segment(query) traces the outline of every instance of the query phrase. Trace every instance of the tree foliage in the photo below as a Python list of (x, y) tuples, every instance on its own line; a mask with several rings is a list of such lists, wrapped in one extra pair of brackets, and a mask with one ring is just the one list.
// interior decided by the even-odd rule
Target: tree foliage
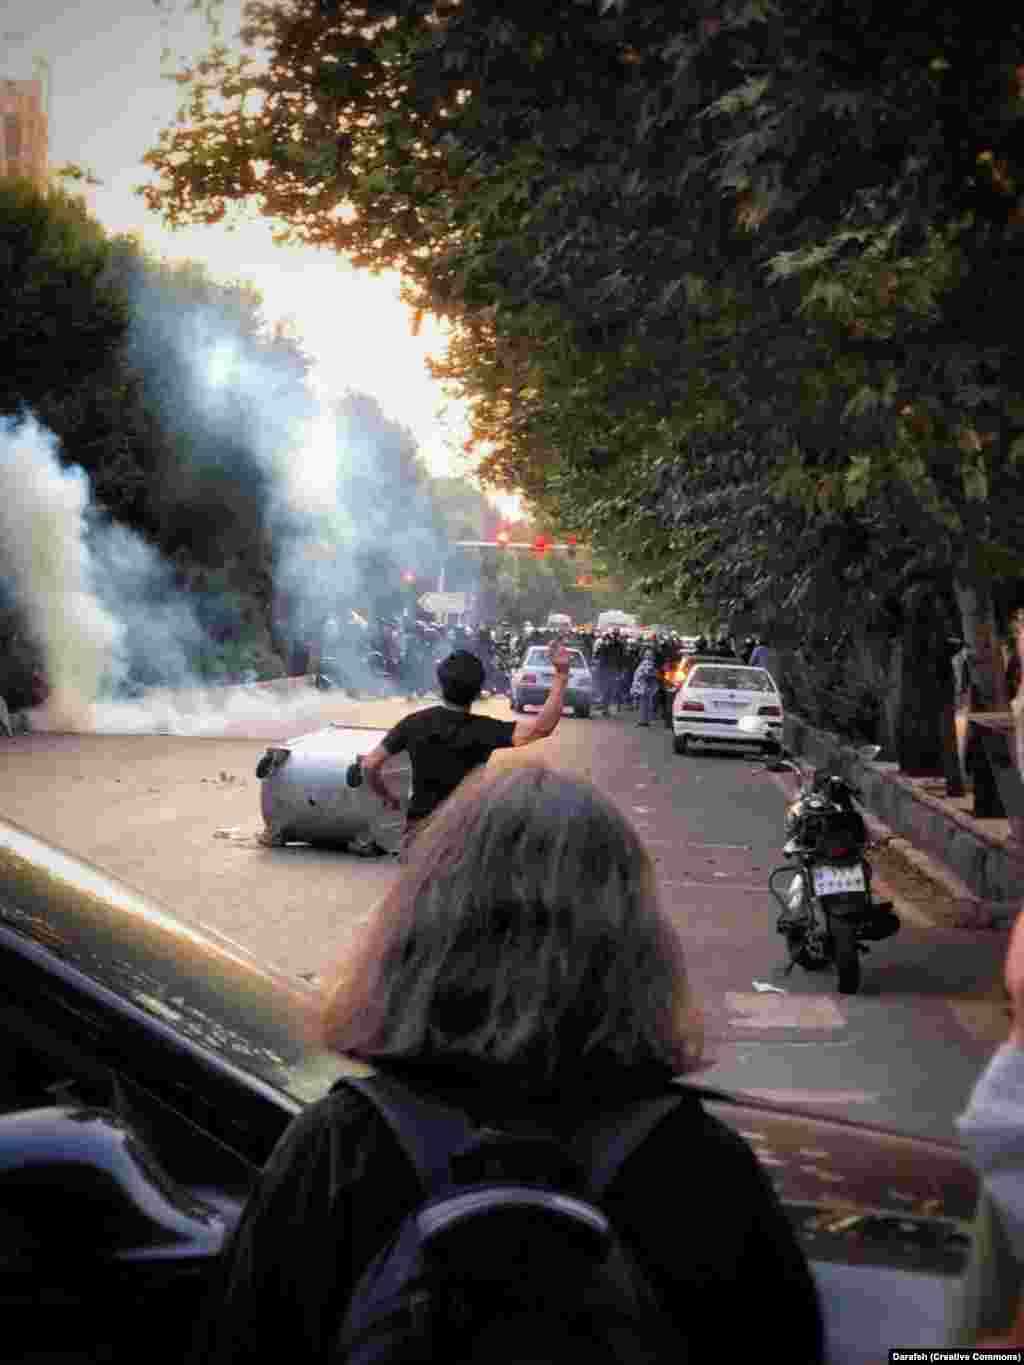
[(87, 213), (80, 199), (55, 186), (43, 195), (31, 181), (17, 178), (0, 179), (0, 354), (0, 414), (13, 416), (22, 409), (92, 382), (102, 371), (127, 330), (129, 317), (124, 296), (105, 279), (110, 247), (101, 228)]
[[(467, 503), (482, 517), (490, 507), (479, 490), (461, 495), (431, 479), (411, 432), (389, 419), (373, 398), (351, 392), (322, 410), (307, 383), (309, 360), (287, 329), (267, 327), (259, 293), (246, 283), (217, 280), (196, 261), (166, 261), (151, 255), (133, 237), (108, 238), (80, 201), (59, 189), (44, 193), (17, 181), (1, 183), (0, 332), (9, 362), (0, 381), (0, 415), (30, 412), (57, 437), (61, 462), (84, 469), (92, 488), (88, 525), (95, 564), (156, 621), (177, 597), (187, 606), (173, 611), (182, 650), (155, 650), (156, 625), (130, 654), (130, 683), (164, 682), (171, 655), (207, 677), (275, 670), (274, 589), (305, 575), (304, 596), (317, 597), (306, 549), (323, 534), (331, 544), (334, 570), (324, 580), (322, 609), (349, 604), (367, 615), (400, 611), (410, 599), (402, 572), (430, 584)], [(7, 659), (3, 694), (27, 704), (29, 674), (40, 662), (8, 583), (0, 576), (0, 637)]]
[(523, 489), (547, 517), (591, 535), (620, 573), (703, 611), (840, 619), (854, 599), (860, 613), (895, 629), (905, 594), (925, 580), (943, 597), (955, 589), (982, 645), (994, 602), (1017, 591), (1024, 468), (1024, 399), (1019, 336), (1024, 236), (1024, 21), (1010, 11), (914, 1), (896, 9), (878, 0), (527, 1), (512, 7), (495, 0), (283, 0), (249, 5), (241, 59), (222, 45), (179, 76), (189, 101), (148, 159), (159, 177), (145, 196), (170, 222), (214, 221), (244, 202), (285, 223), (284, 237), (336, 249), (371, 269), (401, 269), (413, 304), (453, 320), (456, 337), (437, 373), (471, 402), (482, 475), (500, 487)]

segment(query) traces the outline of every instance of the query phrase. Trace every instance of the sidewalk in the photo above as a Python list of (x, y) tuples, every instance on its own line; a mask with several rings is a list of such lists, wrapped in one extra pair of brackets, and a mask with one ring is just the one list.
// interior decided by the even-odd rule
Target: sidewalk
[(814, 729), (797, 716), (786, 717), (785, 742), (795, 756), (812, 767), (832, 762), (861, 790), (863, 808), (881, 824), (871, 830), (879, 844), (900, 856), (910, 869), (935, 884), (940, 921), (966, 928), (1007, 928), (1024, 902), (1024, 847), (1010, 836), (1009, 822), (1004, 819), (977, 819), (972, 815), (973, 795), (955, 799), (946, 797), (942, 778), (911, 778), (900, 772), (896, 763), (862, 762), (855, 749), (834, 736)]

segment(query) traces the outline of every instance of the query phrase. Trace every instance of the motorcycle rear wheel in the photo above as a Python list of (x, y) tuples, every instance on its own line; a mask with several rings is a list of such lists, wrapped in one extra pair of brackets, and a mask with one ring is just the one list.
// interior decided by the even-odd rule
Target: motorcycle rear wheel
[(839, 994), (857, 994), (861, 981), (861, 968), (856, 928), (852, 923), (832, 917), (830, 925), (834, 960), (837, 973)]

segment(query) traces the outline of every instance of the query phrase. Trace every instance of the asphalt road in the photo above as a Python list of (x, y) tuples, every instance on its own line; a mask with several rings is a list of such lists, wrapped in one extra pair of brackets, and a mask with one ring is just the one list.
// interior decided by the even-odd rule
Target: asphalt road
[[(838, 997), (829, 974), (783, 973), (782, 947), (765, 878), (781, 857), (784, 792), (778, 778), (755, 771), (755, 758), (723, 753), (676, 757), (663, 727), (638, 728), (629, 714), (580, 720), (566, 716), (554, 737), (528, 749), (496, 756), (494, 761), (519, 762), (537, 756), (589, 776), (615, 799), (637, 826), (656, 860), (661, 895), (685, 927), (692, 983), (705, 1009), (709, 1067), (704, 1081), (946, 1138), (978, 1072), (1007, 1030), (998, 984), (1006, 934), (930, 927), (912, 905), (899, 936), (877, 945), (865, 960), (863, 989), (857, 997)], [(384, 727), (410, 708), (400, 703), (351, 703), (307, 696), (286, 711), (253, 702), (201, 737), (154, 735), (31, 735), (3, 741), (0, 815), (100, 865), (177, 911), (293, 974), (317, 974), (396, 875), (394, 862), (299, 846), (265, 850), (255, 839), (262, 826), (255, 766), (268, 740), (308, 733), (331, 720)], [(508, 718), (506, 703), (489, 702), (487, 711)]]

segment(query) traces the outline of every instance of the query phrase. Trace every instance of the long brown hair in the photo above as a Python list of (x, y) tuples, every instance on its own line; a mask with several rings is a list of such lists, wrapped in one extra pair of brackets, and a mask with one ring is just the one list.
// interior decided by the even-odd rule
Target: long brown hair
[(631, 823), (591, 783), (536, 763), (517, 763), (475, 773), (450, 797), (417, 840), (398, 883), (377, 907), (325, 983), (318, 1029), (321, 1041), (334, 1050), (369, 1060), (468, 1058), (527, 1066), (550, 1078), (590, 1055), (624, 1065), (661, 1064), (681, 1073), (700, 1064), (700, 1014), (691, 1002), (680, 933), (657, 899), (652, 863)]

